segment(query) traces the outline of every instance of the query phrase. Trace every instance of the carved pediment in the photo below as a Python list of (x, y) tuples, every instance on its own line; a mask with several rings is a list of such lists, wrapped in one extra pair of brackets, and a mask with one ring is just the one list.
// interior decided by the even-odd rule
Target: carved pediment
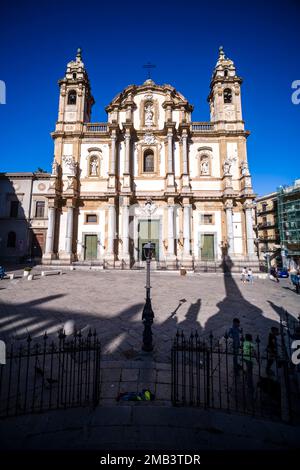
[(174, 108), (183, 107), (187, 110), (191, 112), (193, 111), (193, 107), (180, 92), (178, 92), (175, 88), (168, 84), (160, 85), (157, 84), (151, 80), (146, 80), (143, 84), (139, 86), (135, 85), (130, 85), (117, 95), (106, 108), (106, 111), (109, 112), (116, 108), (123, 109), (128, 103), (132, 103), (133, 98), (139, 94), (152, 96), (156, 94), (164, 95), (167, 102), (172, 102)]

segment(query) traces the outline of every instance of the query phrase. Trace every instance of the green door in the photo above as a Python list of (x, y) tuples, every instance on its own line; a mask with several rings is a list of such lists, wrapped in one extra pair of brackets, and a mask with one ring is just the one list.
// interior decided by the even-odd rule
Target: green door
[(85, 235), (85, 260), (92, 260), (97, 259), (97, 235)]
[(201, 254), (201, 260), (213, 260), (215, 259), (214, 248), (214, 235), (212, 234), (202, 234)]
[(144, 245), (150, 241), (154, 244), (155, 247), (152, 259), (159, 260), (159, 220), (140, 220), (138, 224), (139, 246), (139, 260), (145, 260), (144, 251), (143, 249)]

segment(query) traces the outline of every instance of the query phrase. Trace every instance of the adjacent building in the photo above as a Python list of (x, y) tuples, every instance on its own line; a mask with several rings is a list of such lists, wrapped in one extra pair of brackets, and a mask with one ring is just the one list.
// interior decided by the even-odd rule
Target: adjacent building
[(267, 266), (274, 265), (288, 267), (300, 267), (300, 180), (298, 179), (290, 186), (281, 186), (276, 192), (257, 198), (257, 204), (256, 208), (257, 214), (257, 231), (260, 261), (265, 261)]
[(159, 85), (149, 78), (141, 85), (129, 85), (114, 98), (106, 108), (107, 122), (90, 122), (94, 100), (88, 75), (79, 49), (75, 60), (68, 63), (65, 75), (59, 82), (59, 100), (58, 119), (52, 136), (54, 141), (54, 158), (49, 188), (44, 194), (48, 201), (48, 227), (43, 263), (60, 264), (95, 262), (110, 267), (133, 268), (143, 263), (144, 257), (143, 247), (150, 239), (155, 246), (154, 256), (159, 265), (171, 269), (179, 265), (191, 267), (203, 262), (230, 260), (232, 265), (244, 262), (257, 266), (258, 262), (253, 227), (255, 216), (253, 205), (254, 196), (248, 164), (246, 140), (250, 133), (245, 128), (242, 114), (241, 91), (242, 81), (232, 60), (228, 59), (221, 47), (218, 59), (212, 75), (208, 100), (210, 111), (210, 122), (193, 122), (192, 117), (193, 107), (184, 96), (171, 85)]
[(28, 258), (40, 260), (44, 251), (48, 221), (48, 201), (47, 196), (50, 180), (50, 174), (44, 173), (31, 173), (0, 173), (0, 256), (1, 260), (14, 263), (24, 261)]
[(300, 179), (296, 179), (293, 185), (289, 186), (280, 187), (278, 191), (277, 201), (278, 223), (280, 238), (282, 262), (284, 266), (288, 266), (296, 264), (300, 268)]
[(274, 192), (257, 198), (256, 212), (257, 216), (257, 231), (258, 247), (259, 259), (262, 266), (267, 266), (276, 265), (281, 261), (280, 246), (280, 240), (278, 226), (277, 199), (277, 192)]

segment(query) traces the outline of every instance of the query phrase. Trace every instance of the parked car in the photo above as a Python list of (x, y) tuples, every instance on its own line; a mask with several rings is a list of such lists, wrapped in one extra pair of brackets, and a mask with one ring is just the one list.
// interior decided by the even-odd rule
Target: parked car
[(279, 268), (278, 271), (278, 277), (281, 278), (289, 278), (289, 274), (287, 270), (288, 269), (283, 268)]

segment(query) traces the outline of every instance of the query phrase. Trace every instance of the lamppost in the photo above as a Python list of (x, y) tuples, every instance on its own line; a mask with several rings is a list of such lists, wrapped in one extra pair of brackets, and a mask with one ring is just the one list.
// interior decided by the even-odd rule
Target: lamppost
[(153, 350), (152, 337), (152, 331), (151, 326), (153, 322), (154, 314), (152, 309), (150, 293), (151, 293), (150, 278), (150, 266), (151, 260), (155, 245), (149, 241), (149, 242), (144, 245), (143, 249), (146, 260), (146, 300), (143, 311), (142, 316), (142, 320), (144, 324), (143, 339), (143, 343), (142, 347), (143, 351), (149, 352)]

